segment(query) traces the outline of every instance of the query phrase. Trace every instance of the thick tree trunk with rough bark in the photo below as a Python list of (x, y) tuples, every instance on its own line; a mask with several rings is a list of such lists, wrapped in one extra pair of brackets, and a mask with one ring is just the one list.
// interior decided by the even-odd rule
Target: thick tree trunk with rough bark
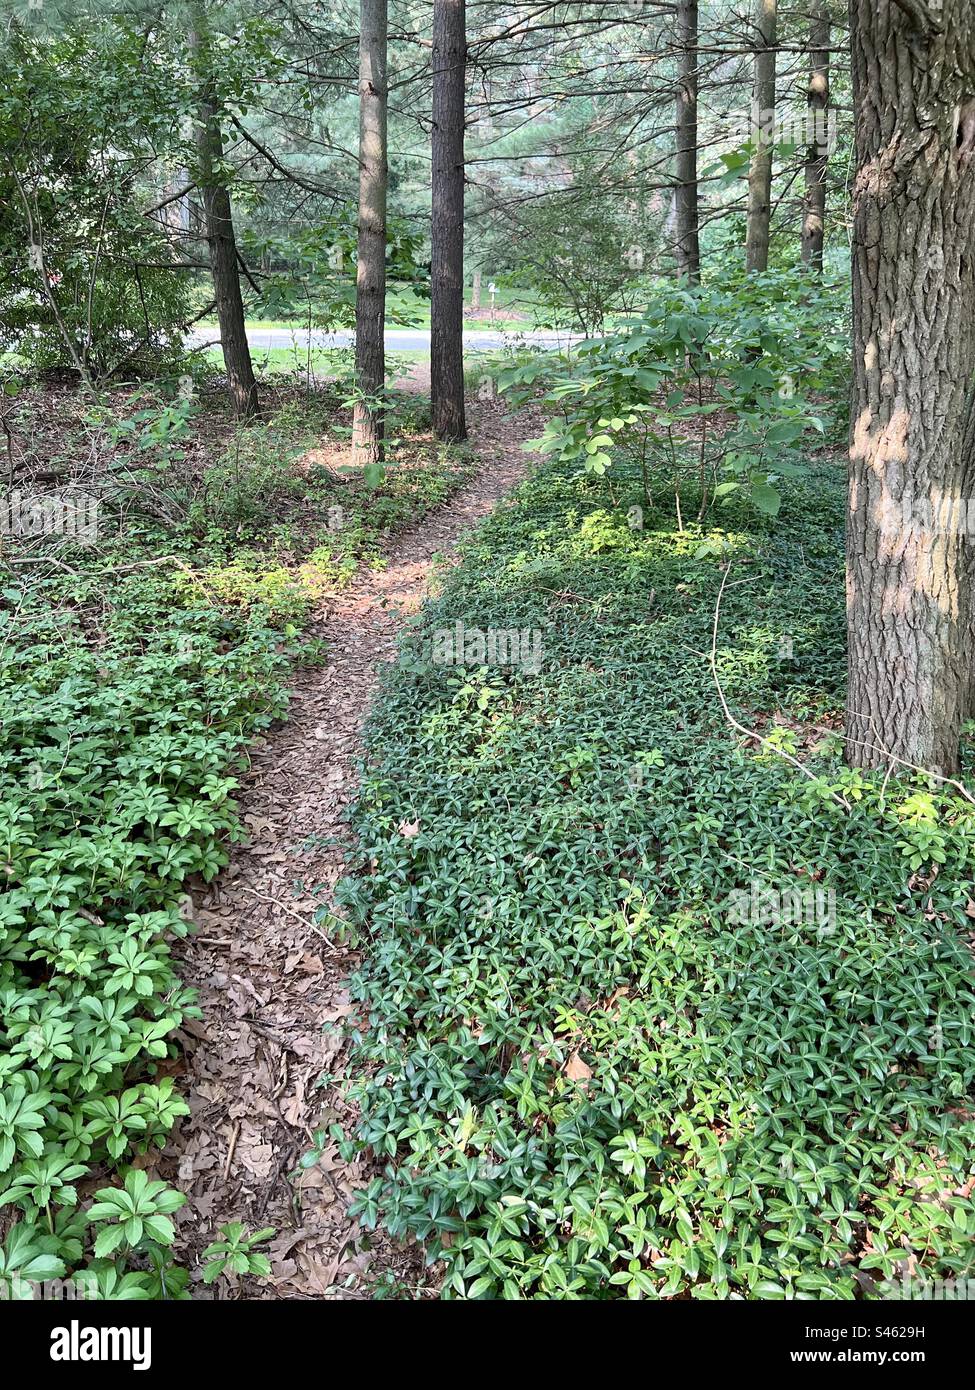
[(225, 369), (238, 416), (247, 417), (259, 414), (258, 391), (247, 340), (238, 255), (229, 190), (214, 171), (222, 159), (222, 138), (217, 106), (205, 99), (200, 106), (200, 127), (197, 140), (202, 210)]
[(826, 177), (829, 151), (830, 39), (831, 29), (826, 0), (810, 0), (809, 32), (810, 70), (807, 97), (808, 143), (805, 168), (805, 185), (801, 245), (802, 263), (817, 271), (822, 272), (826, 210)]
[(386, 214), (388, 171), (387, 126), (387, 0), (360, 0), (359, 83), (359, 189), (356, 302), (356, 375), (360, 396), (354, 408), (353, 451), (362, 459), (376, 463), (382, 459), (384, 426), (380, 397), (385, 383), (384, 335), (386, 264)]
[(698, 282), (700, 275), (698, 162), (697, 155), (698, 129), (698, 0), (679, 0), (678, 13), (679, 75), (676, 117), (676, 175), (678, 183), (675, 193), (676, 230), (675, 251), (678, 275), (692, 282)]
[(440, 440), (457, 441), (466, 438), (463, 366), (464, 141), (466, 37), (464, 0), (433, 0), (432, 225), (431, 300), (431, 393), (434, 431)]
[(945, 0), (937, 9), (921, 0), (851, 0), (857, 162), (853, 254), (855, 396), (852, 429), (847, 551), (849, 662), (847, 757), (855, 766), (896, 768), (905, 763), (951, 774), (958, 766), (959, 732), (971, 696), (971, 583), (965, 531), (973, 515), (972, 383), (975, 343), (975, 0)]
[(764, 272), (768, 267), (770, 236), (772, 169), (775, 135), (776, 79), (776, 52), (778, 17), (777, 0), (757, 0), (754, 24), (756, 33), (751, 137), (753, 145), (748, 182), (746, 249), (746, 269), (750, 272)]
[(224, 155), (219, 107), (213, 95), (209, 77), (212, 58), (207, 39), (204, 10), (198, 5), (191, 44), (198, 70), (200, 93), (196, 139), (199, 193), (225, 368), (238, 416), (247, 417), (259, 414), (258, 392), (246, 335), (245, 318), (240, 283), (240, 267), (229, 190), (219, 169)]

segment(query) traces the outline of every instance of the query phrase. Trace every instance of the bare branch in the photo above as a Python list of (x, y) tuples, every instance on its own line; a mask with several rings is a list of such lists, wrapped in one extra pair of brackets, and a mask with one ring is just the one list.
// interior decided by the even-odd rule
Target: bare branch
[[(756, 731), (748, 729), (735, 718), (730, 709), (723, 691), (717, 669), (717, 644), (719, 629), (721, 605), (731, 569), (730, 562), (725, 568), (715, 607), (709, 663), (714, 681), (726, 720), (739, 733), (758, 742), (769, 751), (782, 758), (813, 782), (821, 780), (794, 757)], [(835, 793), (830, 793), (830, 799), (849, 813), (853, 809), (845, 799)]]

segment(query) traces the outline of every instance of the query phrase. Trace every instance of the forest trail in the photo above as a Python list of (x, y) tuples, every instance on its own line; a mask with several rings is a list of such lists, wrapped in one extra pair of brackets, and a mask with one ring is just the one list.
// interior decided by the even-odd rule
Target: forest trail
[(337, 1089), (317, 1086), (322, 1073), (336, 1072), (345, 1046), (339, 1027), (351, 1009), (346, 979), (359, 960), (356, 951), (332, 945), (314, 922), (316, 908), (330, 904), (333, 887), (355, 861), (354, 838), (343, 817), (356, 792), (363, 726), (381, 667), (395, 657), (397, 634), (426, 597), (434, 564), (520, 480), (529, 466), (520, 446), (530, 422), (494, 401), (476, 403), (469, 417), (478, 473), (445, 505), (393, 540), (383, 572), (362, 571), (348, 589), (326, 600), (311, 633), (327, 642), (326, 666), (295, 673), (289, 721), (255, 749), (237, 800), (249, 843), (234, 848), (229, 866), (194, 904), (195, 935), (179, 946), (181, 976), (197, 990), (203, 1018), (186, 1028), (186, 1073), (179, 1085), (191, 1108), (165, 1150), (164, 1165), (188, 1197), (179, 1222), (185, 1255), (197, 1257), (225, 1221), (277, 1227), (269, 1247), (272, 1277), (247, 1283), (247, 1298), (368, 1298), (377, 1279), (391, 1274), (415, 1289), (423, 1271), (419, 1251), (396, 1246), (380, 1232), (368, 1237), (346, 1213), (352, 1193), (374, 1174), (368, 1160), (345, 1164), (330, 1139), (319, 1164), (292, 1178), (315, 1133), (354, 1118)]

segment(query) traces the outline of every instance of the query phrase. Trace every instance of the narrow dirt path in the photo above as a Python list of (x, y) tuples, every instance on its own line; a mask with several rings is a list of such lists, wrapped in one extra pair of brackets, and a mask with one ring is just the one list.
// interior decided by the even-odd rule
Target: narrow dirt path
[(344, 1164), (330, 1140), (320, 1164), (291, 1179), (315, 1132), (352, 1119), (337, 1089), (317, 1086), (322, 1075), (336, 1070), (344, 1044), (337, 1026), (350, 1010), (346, 981), (359, 956), (331, 944), (314, 924), (314, 914), (343, 874), (353, 838), (342, 817), (354, 795), (362, 729), (381, 665), (394, 657), (397, 633), (427, 594), (434, 555), (448, 555), (460, 534), (482, 518), (526, 472), (526, 455), (519, 449), (530, 422), (489, 401), (472, 410), (472, 439), (479, 462), (477, 475), (443, 507), (392, 542), (385, 571), (363, 573), (345, 592), (326, 601), (315, 628), (328, 644), (327, 666), (298, 675), (288, 723), (256, 749), (238, 799), (249, 838), (194, 910), (197, 934), (182, 946), (182, 975), (199, 993), (203, 1022), (187, 1027), (187, 1074), (180, 1084), (192, 1110), (165, 1152), (165, 1166), (189, 1199), (181, 1215), (181, 1235), (192, 1266), (217, 1227), (230, 1219), (278, 1229), (269, 1249), (274, 1273), (267, 1283), (250, 1282), (245, 1296), (279, 1298), (368, 1298), (378, 1279), (391, 1275), (417, 1291), (423, 1279), (420, 1252), (396, 1246), (380, 1233), (369, 1239), (346, 1214), (352, 1192), (372, 1176), (367, 1161)]

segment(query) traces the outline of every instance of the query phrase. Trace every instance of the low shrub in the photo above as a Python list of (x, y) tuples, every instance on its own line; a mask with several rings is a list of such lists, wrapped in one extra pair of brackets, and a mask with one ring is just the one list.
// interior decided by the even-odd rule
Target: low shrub
[(177, 1117), (188, 1112), (165, 1069), (174, 1030), (196, 1010), (172, 966), (169, 943), (189, 930), (187, 884), (214, 878), (238, 833), (232, 798), (243, 745), (285, 711), (286, 644), (259, 607), (238, 614), (189, 599), (166, 570), (149, 569), (114, 577), (111, 598), (94, 576), (40, 580), (29, 589), (9, 584), (0, 596), (0, 857), (6, 882), (0, 898), (0, 1203), (19, 1209), (0, 1267), (3, 1296), (32, 1296), (32, 1283), (71, 1274), (101, 1297), (173, 1296), (186, 1282), (165, 1254), (173, 1232), (168, 1216), (184, 1199), (138, 1172), (85, 1206), (92, 1178), (163, 1142)]
[(698, 286), (660, 285), (650, 304), (615, 333), (580, 345), (574, 358), (556, 373), (551, 357), (523, 358), (500, 376), (499, 385), (517, 403), (545, 386), (543, 404), (550, 414), (536, 447), (600, 475), (622, 453), (635, 453), (641, 460), (646, 501), (650, 474), (667, 468), (666, 487), (681, 497), (689, 480), (696, 489), (699, 514), (741, 492), (759, 510), (774, 516), (781, 504), (780, 483), (801, 473), (805, 455), (828, 430), (845, 432), (849, 351), (839, 287), (780, 272), (744, 278), (725, 272), (710, 283)]

